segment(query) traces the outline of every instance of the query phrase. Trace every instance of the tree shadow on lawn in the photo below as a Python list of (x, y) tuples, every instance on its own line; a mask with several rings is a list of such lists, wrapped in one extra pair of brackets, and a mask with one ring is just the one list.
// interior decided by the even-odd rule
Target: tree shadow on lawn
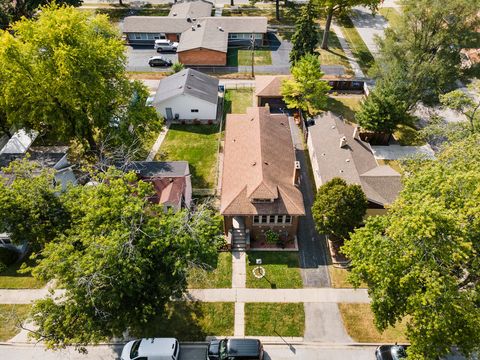
[(327, 108), (326, 110), (330, 111), (338, 116), (342, 116), (344, 119), (349, 121), (355, 123), (355, 116), (356, 112), (351, 109), (351, 108), (347, 106), (342, 102), (332, 97), (329, 97), (327, 101)]
[(156, 317), (146, 325), (142, 334), (137, 334), (147, 338), (152, 337), (174, 337), (181, 341), (204, 341), (207, 334), (198, 320), (204, 317), (204, 312), (199, 302), (182, 302), (180, 301), (167, 304), (164, 314)]

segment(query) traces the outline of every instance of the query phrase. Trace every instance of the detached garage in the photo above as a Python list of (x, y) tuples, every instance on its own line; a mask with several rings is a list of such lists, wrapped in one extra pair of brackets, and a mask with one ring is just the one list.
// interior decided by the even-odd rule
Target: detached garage
[(218, 88), (219, 80), (192, 69), (186, 69), (161, 80), (154, 99), (153, 104), (159, 114), (169, 121), (176, 123), (212, 123), (216, 121), (217, 117), (218, 95)]

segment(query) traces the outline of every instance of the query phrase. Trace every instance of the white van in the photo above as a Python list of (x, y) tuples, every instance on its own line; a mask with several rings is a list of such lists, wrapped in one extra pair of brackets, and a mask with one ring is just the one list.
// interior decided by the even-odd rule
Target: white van
[(146, 338), (128, 342), (124, 347), (121, 354), (121, 360), (179, 360), (179, 353), (180, 349), (178, 340), (174, 338)]
[(154, 48), (157, 52), (166, 51), (176, 51), (178, 47), (178, 42), (173, 42), (167, 39), (157, 39), (154, 44)]

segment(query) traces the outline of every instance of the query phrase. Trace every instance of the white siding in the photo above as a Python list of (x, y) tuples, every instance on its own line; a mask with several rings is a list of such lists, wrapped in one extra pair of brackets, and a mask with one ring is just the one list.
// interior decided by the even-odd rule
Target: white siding
[(312, 140), (312, 135), (310, 131), (308, 131), (307, 142), (307, 146), (309, 153), (310, 160), (314, 177), (315, 183), (316, 188), (318, 189), (322, 184), (320, 176), (320, 171), (319, 171), (317, 155), (314, 148)]
[[(175, 114), (179, 114), (179, 120), (216, 120), (217, 105), (192, 96), (183, 94), (176, 96), (154, 105), (158, 113), (166, 119), (166, 108), (172, 108), (172, 115), (175, 119)], [(192, 110), (198, 110), (198, 112), (192, 112)]]

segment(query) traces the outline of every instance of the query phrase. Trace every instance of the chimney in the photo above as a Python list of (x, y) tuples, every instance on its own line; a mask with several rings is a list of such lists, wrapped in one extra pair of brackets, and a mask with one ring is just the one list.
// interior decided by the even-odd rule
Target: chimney
[(343, 148), (347, 146), (347, 140), (345, 136), (343, 136), (340, 140), (340, 147)]
[(294, 166), (293, 183), (295, 185), (299, 185), (300, 181), (300, 168), (301, 170), (300, 162), (298, 161), (294, 161)]
[(359, 127), (357, 126), (355, 126), (354, 130), (353, 137), (355, 140), (359, 140)]

